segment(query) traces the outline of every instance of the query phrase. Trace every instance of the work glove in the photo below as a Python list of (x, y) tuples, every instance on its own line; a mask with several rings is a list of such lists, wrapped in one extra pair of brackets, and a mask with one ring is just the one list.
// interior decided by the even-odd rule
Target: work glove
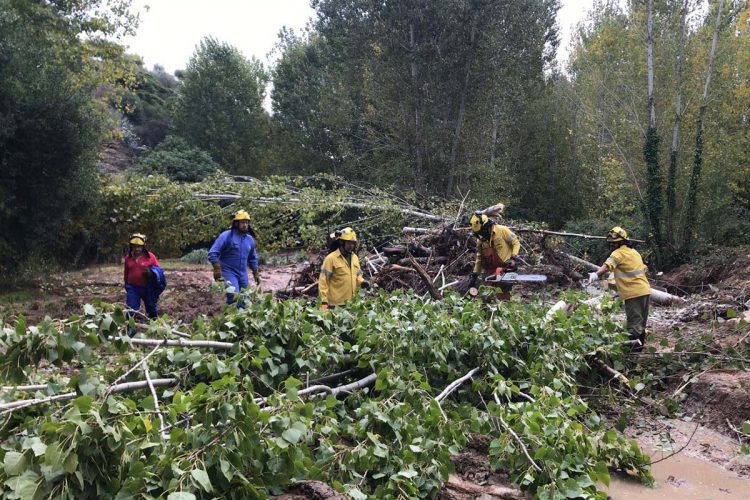
[(212, 264), (213, 268), (213, 276), (215, 281), (223, 281), (223, 276), (221, 270), (221, 265), (218, 263), (214, 263)]
[(369, 281), (365, 280), (360, 284), (361, 289), (367, 290), (371, 288), (371, 284)]
[(478, 273), (472, 272), (470, 275), (470, 281), (469, 283), (470, 287), (476, 287), (479, 277)]
[(254, 279), (256, 286), (260, 286), (261, 285), (261, 281), (259, 273), (259, 268), (258, 270), (254, 270), (253, 273)]
[(150, 269), (145, 269), (142, 271), (142, 275), (146, 280), (150, 279), (153, 273)]
[(517, 270), (518, 266), (518, 262), (517, 258), (513, 255), (505, 264), (505, 269), (508, 271), (513, 271)]
[(599, 276), (596, 272), (592, 272), (590, 273), (589, 274), (589, 283), (594, 283), (599, 281)]
[(322, 303), (321, 306), (321, 310), (325, 311), (329, 310), (329, 305), (326, 303)]

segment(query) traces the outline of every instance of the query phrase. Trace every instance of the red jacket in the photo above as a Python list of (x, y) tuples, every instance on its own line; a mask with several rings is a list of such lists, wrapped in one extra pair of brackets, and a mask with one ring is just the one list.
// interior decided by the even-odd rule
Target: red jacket
[(146, 287), (148, 280), (148, 278), (144, 276), (144, 271), (155, 265), (158, 266), (160, 265), (156, 257), (153, 253), (149, 252), (148, 254), (144, 254), (136, 259), (128, 255), (125, 256), (124, 265), (124, 281), (126, 285), (129, 284), (140, 287)]

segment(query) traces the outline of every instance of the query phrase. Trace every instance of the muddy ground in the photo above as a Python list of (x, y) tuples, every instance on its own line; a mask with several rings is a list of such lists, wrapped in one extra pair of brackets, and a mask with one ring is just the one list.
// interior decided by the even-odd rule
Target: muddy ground
[[(626, 430), (655, 461), (680, 452), (653, 466), (657, 481), (657, 490), (644, 489), (625, 478), (615, 479), (608, 493), (615, 498), (750, 498), (750, 460), (740, 454), (740, 445), (750, 441), (738, 431), (744, 421), (750, 419), (750, 371), (738, 369), (729, 370), (709, 364), (699, 370), (671, 375), (663, 394), (681, 403), (679, 409), (666, 417), (658, 415), (658, 411), (644, 412), (641, 418), (631, 418)], [(701, 340), (701, 353), (690, 355), (693, 359), (721, 349), (733, 348), (737, 359), (747, 355), (750, 336), (750, 275), (746, 270), (750, 265), (750, 255), (740, 253), (728, 259), (691, 264), (654, 278), (653, 283), (687, 299), (684, 303), (667, 307), (653, 306), (649, 320), (650, 333), (647, 343), (657, 352), (631, 357), (630, 361), (647, 367), (654, 358), (679, 348), (684, 339)], [(47, 316), (61, 318), (80, 313), (84, 305), (96, 300), (123, 303), (122, 267), (112, 265), (59, 274), (39, 281), (29, 288), (0, 294), (0, 322), (9, 322), (22, 313), (32, 325)], [(211, 316), (223, 310), (224, 294), (214, 286), (210, 267), (166, 260), (163, 264), (169, 283), (159, 302), (160, 312), (183, 322), (190, 322), (199, 315)], [(496, 498), (500, 487), (508, 485), (508, 478), (489, 466), (485, 440), (478, 436), (455, 460), (456, 472), (452, 480), (459, 489), (447, 486), (440, 497), (445, 499)], [(295, 271), (303, 269), (304, 263), (264, 267), (262, 274), (262, 290), (272, 292), (287, 288)], [(324, 484), (306, 483), (290, 491), (284, 498), (342, 498)], [(606, 417), (615, 421), (624, 409), (615, 405)], [(547, 291), (552, 302), (557, 289)], [(476, 488), (468, 493), (463, 487)]]
[[(84, 305), (100, 299), (105, 302), (125, 304), (122, 266), (109, 265), (89, 268), (83, 270), (58, 274), (36, 282), (33, 286), (21, 290), (0, 294), (0, 319), (9, 320), (22, 313), (30, 324), (35, 324), (47, 316), (54, 318), (65, 318), (81, 312)], [(209, 265), (197, 265), (168, 260), (161, 262), (167, 276), (168, 286), (159, 299), (159, 314), (167, 314), (172, 318), (188, 323), (200, 315), (212, 316), (222, 311), (226, 296), (214, 285), (212, 269)], [(261, 290), (272, 292), (286, 288), (292, 275), (299, 265), (290, 264), (278, 266), (266, 266), (261, 273)]]

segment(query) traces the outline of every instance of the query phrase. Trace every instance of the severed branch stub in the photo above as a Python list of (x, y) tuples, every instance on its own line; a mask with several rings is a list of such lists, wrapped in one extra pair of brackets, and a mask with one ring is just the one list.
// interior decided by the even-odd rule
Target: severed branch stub
[(432, 298), (440, 301), (443, 297), (442, 293), (436, 288), (431, 279), (429, 275), (421, 265), (415, 260), (413, 256), (409, 255), (409, 260), (411, 264), (417, 272), (420, 277), (424, 283), (427, 287)]

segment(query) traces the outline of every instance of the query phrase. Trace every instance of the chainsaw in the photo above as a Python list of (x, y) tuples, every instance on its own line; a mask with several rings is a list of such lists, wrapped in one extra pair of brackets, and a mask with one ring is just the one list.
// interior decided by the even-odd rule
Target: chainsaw
[(502, 285), (503, 284), (507, 284), (511, 285), (521, 283), (543, 283), (547, 281), (547, 276), (539, 274), (520, 274), (516, 272), (502, 272), (500, 273), (491, 275), (485, 278), (484, 283), (489, 285), (496, 284)]

